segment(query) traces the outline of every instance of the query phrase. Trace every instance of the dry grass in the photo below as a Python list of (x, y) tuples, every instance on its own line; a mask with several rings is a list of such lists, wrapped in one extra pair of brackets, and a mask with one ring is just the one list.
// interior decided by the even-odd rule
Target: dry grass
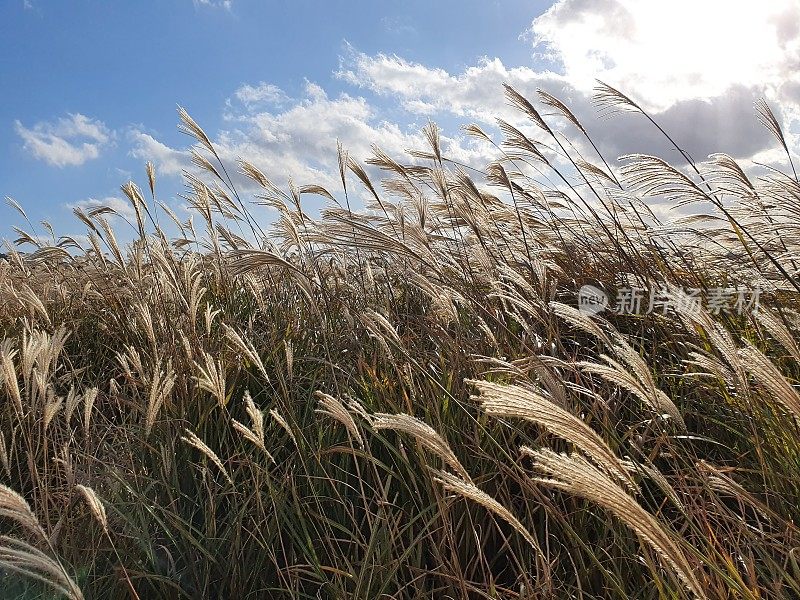
[[(542, 91), (536, 103), (509, 88), (508, 99), (524, 120), (499, 124), (501, 143), (474, 125), (466, 133), (495, 147), (498, 159), (477, 173), (445, 156), (435, 124), (423, 130), (429, 147), (412, 149), (408, 160), (376, 150), (365, 167), (339, 147), (341, 189), (273, 184), (251, 163), (227, 164), (198, 124), (181, 108), (182, 129), (197, 141), (185, 198), (194, 216), (186, 221), (158, 199), (156, 169), (146, 164), (146, 187), (122, 186), (137, 218), (123, 234), (111, 208), (74, 212), (89, 236), (85, 247), (69, 236), (44, 246), (35, 232), (19, 231), (18, 245), (0, 265), (0, 492), (0, 584), (9, 597), (39, 597), (43, 586), (71, 598), (484, 598), (737, 598), (765, 600), (800, 598), (800, 485), (798, 279), (800, 185), (792, 169), (757, 170), (718, 153), (698, 165), (675, 143), (680, 165), (642, 154), (607, 161), (567, 104)], [(575, 310), (577, 291), (585, 283), (610, 291), (632, 286), (665, 288), (674, 310), (590, 317)], [(681, 289), (739, 286), (763, 289), (760, 313), (688, 311)], [(643, 112), (639, 104), (611, 87), (600, 86), (597, 105), (606, 113)], [(650, 211), (653, 197), (696, 212), (667, 221)], [(790, 157), (776, 117), (764, 103), (756, 113)], [(268, 227), (257, 218), (266, 205), (278, 216)]]

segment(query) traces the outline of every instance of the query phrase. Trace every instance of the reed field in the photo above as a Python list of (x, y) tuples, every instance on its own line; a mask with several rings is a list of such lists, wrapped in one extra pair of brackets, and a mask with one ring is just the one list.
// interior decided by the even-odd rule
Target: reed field
[[(506, 98), (526, 120), (524, 127), (498, 121), (498, 136), (470, 124), (464, 131), (495, 146), (499, 160), (478, 171), (443, 156), (435, 124), (423, 129), (428, 146), (390, 157), (379, 149), (363, 164), (339, 148), (339, 189), (272, 183), (252, 163), (223, 161), (201, 126), (181, 109), (181, 128), (193, 138), (195, 171), (184, 174), (191, 219), (173, 212), (160, 196), (153, 164), (122, 188), (137, 217), (127, 222), (108, 207), (74, 213), (86, 236), (44, 238), (22, 228), (0, 266), (0, 587), (7, 598), (578, 599), (800, 599), (800, 185), (778, 119), (764, 102), (752, 112), (770, 131), (785, 159), (772, 165), (741, 165), (722, 152), (696, 161), (672, 138), (674, 164), (647, 154), (603, 158), (588, 135), (604, 122), (580, 123), (565, 104), (545, 92), (526, 98), (507, 86)], [(623, 93), (600, 83), (594, 98), (602, 115), (657, 121)], [(609, 295), (605, 311), (579, 310), (580, 290), (587, 284)], [(615, 310), (626, 290), (644, 290), (642, 305)], [(657, 211), (665, 202), (681, 210)]]

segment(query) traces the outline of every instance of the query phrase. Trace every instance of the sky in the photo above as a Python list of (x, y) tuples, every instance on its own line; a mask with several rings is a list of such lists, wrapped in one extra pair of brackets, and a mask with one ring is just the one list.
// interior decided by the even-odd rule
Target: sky
[[(725, 1), (560, 0), (556, 2), (511, 0), (310, 1), (305, 0), (0, 0), (0, 197), (9, 197), (24, 207), (38, 235), (45, 234), (38, 222), (48, 220), (60, 236), (82, 231), (71, 210), (106, 205), (131, 215), (119, 187), (131, 179), (146, 188), (145, 162), (155, 163), (159, 198), (180, 213), (183, 169), (192, 169), (187, 150), (193, 141), (178, 131), (177, 105), (183, 106), (208, 133), (229, 165), (244, 157), (277, 183), (318, 184), (337, 190), (337, 139), (356, 159), (368, 159), (374, 142), (391, 156), (402, 156), (407, 148), (425, 148), (420, 129), (432, 119), (442, 127), (445, 154), (479, 168), (493, 158), (491, 147), (465, 135), (460, 127), (473, 121), (493, 133), (496, 117), (520, 123), (503, 98), (503, 82), (532, 98), (540, 87), (563, 99), (584, 122), (607, 157), (643, 151), (676, 161), (675, 153), (635, 114), (598, 119), (590, 98), (597, 78), (622, 90), (641, 104), (698, 159), (720, 150), (744, 161), (781, 162), (773, 139), (758, 125), (752, 104), (764, 96), (782, 121), (794, 150), (800, 131), (800, 3), (795, 0)], [(14, 209), (0, 205), (0, 239), (16, 238), (12, 225), (31, 229)]]

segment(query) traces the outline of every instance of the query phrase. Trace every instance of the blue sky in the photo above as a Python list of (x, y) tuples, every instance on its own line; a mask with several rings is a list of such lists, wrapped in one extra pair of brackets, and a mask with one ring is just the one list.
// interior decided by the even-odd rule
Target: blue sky
[[(79, 231), (70, 209), (107, 203), (123, 210), (119, 186), (132, 178), (144, 187), (144, 161), (155, 161), (161, 198), (179, 209), (182, 169), (190, 166), (185, 151), (190, 141), (177, 132), (176, 104), (182, 104), (209, 133), (232, 164), (240, 155), (254, 162), (279, 184), (291, 175), (300, 183), (331, 184), (335, 170), (335, 145), (338, 138), (359, 158), (366, 158), (373, 141), (395, 154), (420, 142), (418, 130), (431, 118), (443, 125), (448, 152), (478, 167), (492, 158), (488, 151), (461, 135), (457, 126), (474, 120), (490, 128), (495, 116), (514, 119), (503, 102), (501, 84), (506, 80), (531, 97), (540, 86), (566, 98), (581, 117), (592, 118), (589, 98), (595, 76), (636, 95), (698, 154), (724, 149), (739, 158), (774, 158), (767, 136), (753, 128), (752, 101), (762, 95), (779, 105), (789, 131), (795, 132), (800, 114), (800, 86), (796, 66), (800, 52), (800, 10), (792, 0), (775, 0), (755, 9), (752, 2), (707, 2), (699, 9), (692, 3), (642, 3), (631, 0), (489, 1), (370, 1), (142, 0), (135, 2), (99, 0), (3, 0), (0, 4), (0, 154), (0, 195), (20, 202), (34, 222), (47, 218), (61, 235)], [(614, 122), (592, 124), (603, 149), (615, 156), (640, 144), (661, 150), (655, 138), (636, 124)], [(0, 238), (13, 238), (12, 225), (22, 225), (20, 216), (4, 204), (0, 209)], [(676, 50), (671, 29), (682, 30), (683, 43)], [(686, 24), (684, 8), (697, 17)]]
[[(146, 131), (165, 144), (180, 146), (187, 142), (176, 130), (176, 104), (183, 104), (209, 132), (221, 128), (226, 101), (243, 85), (270, 82), (291, 95), (301, 94), (307, 81), (315, 82), (334, 96), (350, 86), (333, 76), (348, 45), (367, 53), (394, 53), (441, 68), (459, 71), (483, 55), (503, 56), (520, 63), (529, 61), (530, 49), (516, 39), (537, 12), (536, 4), (514, 0), (504, 3), (447, 1), (437, 2), (236, 0), (229, 8), (185, 0), (147, 0), (134, 2), (35, 0), (5, 0), (0, 6), (0, 57), (0, 81), (5, 82), (0, 110), (0, 194), (18, 200), (33, 219), (46, 218), (59, 226), (72, 218), (67, 205), (88, 199), (119, 196), (118, 187), (132, 175), (141, 182), (144, 159), (131, 156), (130, 129)], [(104, 125), (110, 140), (87, 140), (98, 147), (98, 156), (76, 164), (54, 164), (27, 149), (16, 122), (29, 129), (40, 123), (54, 123), (78, 113)], [(2, 223), (18, 223), (17, 213), (5, 206), (0, 211)], [(167, 185), (173, 193), (179, 186)]]

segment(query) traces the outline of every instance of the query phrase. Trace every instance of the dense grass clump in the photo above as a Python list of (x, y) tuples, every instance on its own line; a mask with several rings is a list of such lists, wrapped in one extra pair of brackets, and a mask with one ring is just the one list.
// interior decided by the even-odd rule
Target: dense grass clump
[[(506, 140), (496, 145), (498, 160), (476, 174), (442, 155), (435, 125), (424, 129), (430, 149), (413, 151), (407, 163), (376, 150), (368, 168), (383, 172), (380, 186), (340, 148), (341, 189), (276, 186), (247, 161), (237, 165), (241, 186), (200, 127), (182, 111), (183, 128), (196, 139), (195, 162), (205, 175), (186, 174), (187, 195), (196, 219), (184, 222), (157, 199), (155, 170), (148, 164), (146, 191), (131, 183), (122, 186), (135, 211), (135, 241), (121, 248), (109, 221), (111, 209), (75, 213), (87, 229), (88, 243), (64, 237), (48, 245), (22, 231), (18, 243), (37, 246), (0, 262), (0, 521), (0, 585), (10, 597), (133, 598), (720, 598), (771, 599), (800, 597), (800, 432), (798, 274), (800, 184), (792, 170), (746, 171), (724, 153), (696, 165), (678, 145), (681, 166), (642, 154), (607, 163), (566, 106), (542, 91), (548, 117), (510, 87), (506, 96), (529, 120), (529, 128), (499, 123)], [(660, 308), (590, 315), (576, 310), (578, 289), (589, 283), (620, 299), (623, 287), (660, 291)], [(689, 300), (735, 286), (761, 291), (760, 306), (697, 307)], [(596, 97), (603, 108), (643, 112), (631, 99), (604, 85)], [(690, 206), (695, 214), (665, 222), (650, 207), (659, 200)], [(317, 219), (303, 209), (308, 193), (328, 204)], [(759, 104), (758, 113), (786, 148), (770, 108)], [(272, 206), (278, 219), (266, 229), (256, 204)], [(368, 198), (366, 211), (350, 210), (355, 195)], [(495, 143), (475, 125), (468, 133)]]

